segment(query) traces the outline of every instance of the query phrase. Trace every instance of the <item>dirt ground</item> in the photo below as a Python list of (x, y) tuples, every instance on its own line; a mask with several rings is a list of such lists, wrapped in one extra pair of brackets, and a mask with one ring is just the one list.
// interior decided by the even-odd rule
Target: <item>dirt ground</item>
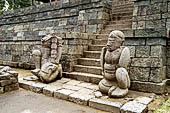
[(31, 70), (26, 70), (18, 68), (12, 68), (12, 70), (18, 72), (19, 74), (18, 78), (19, 77), (23, 77), (30, 76), (34, 75), (31, 73)]
[(90, 108), (85, 106), (81, 106), (73, 103), (46, 96), (21, 89), (17, 91), (15, 91), (1, 95), (0, 96), (0, 113), (107, 113), (105, 112), (104, 112)]

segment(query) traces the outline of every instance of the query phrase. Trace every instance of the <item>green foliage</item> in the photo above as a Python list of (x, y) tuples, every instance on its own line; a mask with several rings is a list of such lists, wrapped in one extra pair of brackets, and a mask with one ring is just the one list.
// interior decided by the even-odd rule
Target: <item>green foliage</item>
[[(9, 6), (7, 10), (7, 11), (20, 8), (27, 7), (31, 5), (30, 0), (6, 0), (9, 4)], [(3, 7), (5, 7), (5, 0), (0, 0), (0, 13), (1, 15), (4, 11), (3, 12)]]
[(154, 112), (155, 113), (170, 113), (170, 98), (164, 103), (163, 103), (162, 107)]

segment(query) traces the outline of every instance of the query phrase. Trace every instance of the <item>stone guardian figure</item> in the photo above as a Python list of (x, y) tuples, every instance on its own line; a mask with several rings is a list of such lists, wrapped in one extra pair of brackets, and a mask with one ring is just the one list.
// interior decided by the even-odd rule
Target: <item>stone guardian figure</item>
[(58, 77), (58, 79), (62, 78), (62, 67), (60, 63), (59, 65), (59, 61), (61, 57), (62, 51), (62, 38), (58, 37), (53, 34), (50, 34), (41, 39), (42, 44), (41, 45), (41, 49), (39, 50), (33, 50), (32, 54), (34, 62), (35, 62), (36, 69), (32, 70), (31, 72), (36, 76), (43, 82), (48, 83), (53, 81), (57, 79)]
[(102, 52), (100, 57), (101, 61), (102, 70), (103, 78), (99, 83), (99, 89), (102, 93), (107, 94), (108, 94), (109, 97), (123, 97), (128, 93), (128, 89), (130, 86), (130, 81), (127, 69), (130, 61), (130, 52), (129, 48), (125, 47), (122, 47), (122, 45), (125, 39), (125, 37), (123, 33), (120, 31), (116, 30), (111, 32), (108, 39), (107, 46), (102, 48)]

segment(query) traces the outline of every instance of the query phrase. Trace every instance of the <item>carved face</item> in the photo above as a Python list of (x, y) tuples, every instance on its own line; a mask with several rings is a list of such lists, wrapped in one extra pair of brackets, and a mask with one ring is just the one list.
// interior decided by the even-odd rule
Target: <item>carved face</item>
[(115, 37), (110, 37), (108, 38), (107, 47), (108, 51), (113, 51), (117, 49), (121, 46), (123, 41), (122, 40), (121, 38), (114, 36)]

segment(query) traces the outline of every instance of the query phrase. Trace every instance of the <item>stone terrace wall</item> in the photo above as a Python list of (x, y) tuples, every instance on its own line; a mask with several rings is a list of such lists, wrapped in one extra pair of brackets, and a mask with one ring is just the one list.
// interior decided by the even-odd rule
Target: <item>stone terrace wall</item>
[(134, 36), (137, 37), (166, 37), (167, 35), (167, 29), (169, 29), (170, 28), (169, 23), (170, 20), (169, 19), (170, 17), (168, 16), (170, 11), (170, 1), (168, 0), (134, 0), (134, 4), (133, 19), (133, 23), (132, 28), (134, 31)]
[(168, 31), (169, 27), (168, 22), (169, 24), (169, 19), (168, 15), (170, 11), (170, 1), (168, 0), (134, 0), (134, 4), (133, 19), (132, 28), (134, 37), (126, 39), (125, 44), (127, 46), (131, 49), (131, 55), (132, 61), (130, 67), (130, 77), (132, 81), (132, 89), (143, 91), (158, 93), (162, 93), (165, 91), (166, 77), (168, 77), (170, 70), (169, 72), (170, 67), (168, 62), (170, 56), (169, 55), (168, 47), (169, 43), (168, 39), (169, 35)]
[[(63, 54), (68, 54), (67, 58), (62, 56), (62, 61), (65, 60), (72, 59), (72, 57), (76, 57), (81, 55), (83, 51), (78, 51), (80, 52), (75, 53), (74, 48), (79, 48), (78, 44), (82, 46), (83, 42), (76, 44), (77, 40), (77, 36), (67, 37), (66, 32), (68, 34), (72, 32), (87, 33), (85, 32), (92, 33), (96, 33), (100, 31), (109, 19), (109, 9), (111, 5), (109, 6), (110, 0), (61, 0), (56, 2), (42, 5), (38, 6), (34, 6), (22, 9), (20, 9), (8, 12), (0, 16), (0, 64), (13, 66), (16, 67), (27, 68), (34, 67), (33, 63), (31, 59), (31, 52), (35, 45), (40, 45), (40, 39), (44, 36), (50, 33), (60, 33), (61, 37), (64, 38), (63, 43), (64, 44), (63, 49), (67, 49), (68, 51), (63, 50)], [(79, 38), (83, 38), (84, 35), (79, 35)], [(70, 56), (70, 54), (74, 54), (74, 56)], [(87, 45), (91, 43), (85, 43)], [(79, 49), (82, 50), (84, 49)]]

